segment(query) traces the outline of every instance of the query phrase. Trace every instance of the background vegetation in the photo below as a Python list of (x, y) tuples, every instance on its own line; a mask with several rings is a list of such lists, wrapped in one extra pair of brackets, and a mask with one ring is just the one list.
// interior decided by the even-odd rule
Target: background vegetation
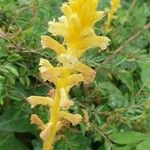
[[(150, 31), (150, 6), (149, 0), (121, 0), (121, 7), (118, 12), (117, 17), (113, 22), (114, 29), (108, 34), (103, 31), (103, 22), (105, 22), (106, 17), (98, 23), (95, 28), (97, 34), (107, 35), (111, 40), (111, 44), (107, 50), (102, 52), (98, 49), (90, 50), (82, 57), (82, 61), (94, 68), (97, 72), (97, 76), (93, 83), (87, 86), (82, 84), (71, 89), (70, 95), (74, 99), (76, 104), (71, 111), (79, 112), (83, 115), (82, 109), (86, 110), (89, 115), (89, 123), (82, 123), (76, 127), (72, 127), (67, 124), (65, 129), (59, 133), (58, 139), (55, 145), (55, 150), (145, 150), (149, 150), (150, 146)], [(26, 101), (26, 98), (31, 95), (46, 95), (53, 85), (43, 82), (39, 75), (38, 66), (40, 57), (48, 59), (53, 63), (56, 63), (55, 54), (49, 50), (42, 50), (39, 37), (43, 34), (48, 34), (47, 29), (48, 21), (61, 15), (59, 8), (64, 0), (0, 0), (0, 105), (0, 150), (41, 150), (41, 141), (39, 138), (39, 131), (34, 125), (30, 125), (30, 114), (36, 112), (43, 120), (47, 121), (47, 111), (46, 107), (39, 106), (31, 110), (29, 105)], [(110, 0), (101, 0), (101, 4), (98, 9), (104, 10), (109, 7)]]

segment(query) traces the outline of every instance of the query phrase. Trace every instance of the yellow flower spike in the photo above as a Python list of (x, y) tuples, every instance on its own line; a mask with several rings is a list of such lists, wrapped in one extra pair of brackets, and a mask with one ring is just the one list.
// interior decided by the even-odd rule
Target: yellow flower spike
[(72, 123), (73, 127), (74, 126), (80, 123), (82, 119), (82, 116), (78, 114), (72, 114), (67, 112), (61, 111), (60, 114), (60, 118), (63, 118), (67, 120)]
[(35, 96), (31, 96), (27, 98), (28, 104), (29, 102), (31, 104), (31, 108), (33, 108), (38, 105), (45, 105), (52, 106), (53, 102), (53, 99), (49, 98), (49, 97)]
[[(89, 26), (92, 27), (95, 23), (97, 21), (102, 18), (104, 13), (99, 11), (96, 11), (96, 8), (98, 4), (98, 0), (83, 0), (79, 1), (70, 1), (69, 0), (68, 5), (69, 6), (65, 5), (67, 7), (62, 6), (62, 12), (67, 16), (74, 14), (78, 14), (79, 17), (83, 27), (82, 28)], [(66, 14), (66, 12), (64, 8), (69, 8), (70, 12), (69, 10), (70, 14), (68, 15), (69, 13)]]
[[(65, 16), (63, 16), (59, 18), (59, 22), (51, 21), (49, 23), (49, 32), (51, 32), (54, 36), (58, 35), (64, 37), (64, 42), (66, 46), (66, 53), (73, 55), (78, 58), (88, 49), (94, 47), (99, 47), (103, 50), (106, 49), (109, 44), (110, 40), (106, 37), (101, 36), (97, 36), (94, 34), (94, 30), (92, 28), (94, 24), (104, 16), (104, 12), (100, 11), (96, 11), (97, 3), (98, 5), (98, 0), (77, 0), (73, 1), (71, 0), (67, 3), (64, 3), (61, 8), (61, 9)], [(60, 54), (61, 53), (57, 54), (60, 55)]]
[(108, 12), (108, 19), (106, 23), (105, 24), (104, 28), (106, 32), (110, 32), (112, 28), (111, 25), (111, 21), (112, 23), (113, 18), (115, 18), (115, 14), (119, 8), (120, 6), (120, 0), (111, 0), (111, 6), (109, 11)]
[(30, 121), (31, 119), (31, 124), (35, 124), (38, 128), (44, 130), (46, 126), (45, 125), (42, 121), (36, 114), (32, 114), (31, 117)]
[[(99, 47), (103, 50), (107, 48), (110, 40), (104, 36), (97, 36), (93, 28), (94, 24), (104, 16), (104, 12), (96, 10), (98, 4), (98, 0), (70, 0), (62, 5), (61, 9), (64, 15), (59, 18), (57, 22), (54, 20), (49, 22), (49, 26), (48, 31), (55, 36), (62, 36), (64, 40), (63, 45), (48, 36), (41, 36), (41, 42), (43, 48), (49, 48), (55, 51), (57, 55), (57, 59), (59, 62), (57, 67), (53, 67), (48, 60), (42, 59), (40, 61), (40, 67), (39, 69), (43, 80), (51, 82), (55, 85), (53, 90), (48, 93), (49, 99), (42, 97), (29, 97), (28, 101), (31, 105), (33, 107), (40, 104), (43, 105), (49, 105), (49, 119), (46, 125), (42, 124), (41, 120), (34, 116), (32, 122), (38, 125), (42, 130), (40, 136), (43, 140), (43, 150), (52, 150), (55, 139), (57, 132), (64, 126), (64, 120), (73, 124), (71, 125), (75, 125), (79, 124), (82, 119), (82, 116), (78, 114), (71, 114), (62, 110), (68, 109), (75, 104), (69, 98), (69, 92), (70, 88), (77, 84), (81, 82), (88, 83), (92, 82), (95, 77), (96, 72), (88, 66), (80, 62), (80, 58), (83, 53), (88, 49), (95, 47)], [(83, 112), (85, 121), (86, 123), (88, 120), (88, 114), (85, 112)], [(49, 103), (51, 98), (52, 104)]]
[(49, 48), (54, 50), (58, 55), (66, 52), (66, 49), (59, 43), (55, 40), (48, 36), (42, 35), (41, 38), (41, 43), (43, 48)]
[(75, 104), (74, 103), (74, 102), (69, 99), (66, 92), (64, 88), (61, 88), (60, 91), (60, 101), (61, 99), (60, 106), (61, 106), (63, 110), (68, 109)]

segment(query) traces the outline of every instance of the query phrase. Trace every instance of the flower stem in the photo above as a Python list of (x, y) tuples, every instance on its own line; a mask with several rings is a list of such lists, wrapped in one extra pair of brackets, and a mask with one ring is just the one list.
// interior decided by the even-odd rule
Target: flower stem
[(58, 124), (60, 113), (60, 91), (57, 87), (55, 95), (55, 100), (53, 106), (49, 109), (51, 109), (50, 113), (51, 111), (50, 116), (49, 123), (51, 122), (52, 124), (51, 131), (50, 131), (47, 139), (45, 141), (44, 139), (43, 150), (51, 150), (53, 149), (53, 145), (56, 134), (58, 130), (58, 129), (57, 125), (58, 126), (57, 122)]

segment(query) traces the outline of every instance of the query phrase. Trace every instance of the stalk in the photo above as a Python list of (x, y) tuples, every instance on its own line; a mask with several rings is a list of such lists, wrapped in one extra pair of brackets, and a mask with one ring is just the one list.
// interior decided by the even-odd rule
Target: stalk
[(50, 112), (50, 116), (49, 123), (52, 122), (52, 127), (50, 132), (47, 133), (49, 134), (47, 139), (45, 140), (44, 141), (43, 146), (43, 150), (52, 150), (53, 148), (53, 146), (52, 146), (54, 142), (55, 137), (58, 129), (57, 125), (58, 126), (57, 122), (58, 124), (60, 113), (60, 96), (59, 91), (60, 91), (57, 87), (56, 89), (55, 96), (54, 105), (53, 103), (52, 107), (49, 108), (51, 113)]

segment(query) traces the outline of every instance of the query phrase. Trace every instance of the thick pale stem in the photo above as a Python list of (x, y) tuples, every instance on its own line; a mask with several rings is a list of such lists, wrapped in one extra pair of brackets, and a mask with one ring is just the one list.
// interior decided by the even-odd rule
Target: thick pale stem
[(53, 145), (55, 138), (55, 136), (58, 130), (58, 128), (57, 124), (59, 120), (60, 112), (60, 91), (57, 87), (55, 94), (55, 97), (54, 104), (50, 109), (50, 118), (49, 123), (51, 122), (52, 124), (51, 131), (50, 131), (47, 139), (45, 140), (44, 141), (43, 146), (43, 150), (51, 150), (53, 149)]

